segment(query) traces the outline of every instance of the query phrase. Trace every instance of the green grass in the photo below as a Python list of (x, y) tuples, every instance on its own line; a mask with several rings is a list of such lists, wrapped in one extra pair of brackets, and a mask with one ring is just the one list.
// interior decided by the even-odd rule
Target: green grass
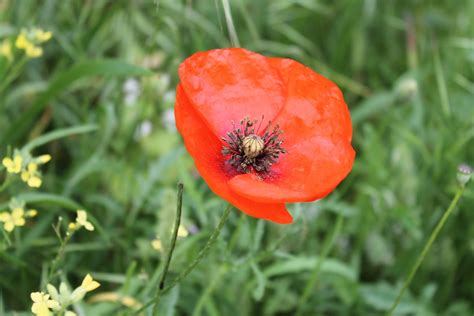
[[(352, 173), (330, 196), (318, 202), (290, 205), (296, 223), (285, 227), (254, 219), (234, 210), (209, 255), (179, 284), (160, 298), (160, 315), (295, 315), (383, 315), (390, 309), (424, 245), (457, 191), (456, 170), (460, 163), (474, 164), (474, 1), (382, 1), (242, 0), (188, 1), (181, 0), (101, 1), (0, 1), (0, 40), (15, 37), (22, 28), (34, 26), (53, 31), (53, 39), (43, 44), (44, 56), (26, 62), (11, 83), (0, 89), (0, 153), (3, 158), (12, 149), (27, 146), (35, 156), (48, 153), (54, 158), (42, 168), (44, 182), (40, 190), (29, 189), (23, 182), (13, 180), (0, 195), (0, 211), (5, 210), (11, 197), (20, 197), (40, 213), (12, 233), (0, 232), (0, 314), (28, 314), (31, 307), (30, 293), (45, 289), (47, 275), (60, 245), (53, 226), (63, 232), (79, 207), (87, 210), (96, 231), (77, 231), (68, 243), (56, 277), (50, 281), (56, 286), (66, 280), (74, 289), (88, 272), (103, 285), (75, 307), (87, 315), (124, 315), (132, 312), (118, 301), (94, 301), (94, 296), (108, 291), (128, 296), (143, 304), (155, 296), (166, 254), (152, 249), (151, 242), (158, 234), (167, 249), (176, 212), (177, 181), (185, 183), (182, 224), (198, 231), (178, 240), (166, 281), (171, 282), (198, 255), (223, 213), (227, 204), (213, 194), (196, 172), (178, 134), (166, 121), (174, 102), (178, 63), (196, 51), (239, 45), (266, 55), (295, 58), (340, 85), (351, 112), (357, 156)], [(471, 316), (474, 312), (474, 186), (470, 183), (398, 305), (395, 315), (424, 315)], [(137, 79), (141, 90), (132, 105), (127, 105), (123, 85), (131, 78)], [(5, 80), (6, 59), (0, 60), (0, 88)], [(144, 123), (153, 125), (150, 134), (137, 132)]]

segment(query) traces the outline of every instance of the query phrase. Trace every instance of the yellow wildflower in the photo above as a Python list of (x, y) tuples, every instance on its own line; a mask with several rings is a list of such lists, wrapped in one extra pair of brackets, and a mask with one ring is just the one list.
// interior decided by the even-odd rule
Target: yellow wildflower
[(26, 217), (34, 217), (38, 214), (37, 210), (33, 209), (31, 209), (26, 212)]
[(39, 172), (38, 171), (38, 166), (35, 162), (31, 162), (27, 164), (27, 169), (22, 171), (21, 175), (21, 179), (28, 184), (28, 186), (36, 188), (40, 187), (42, 183)]
[(0, 55), (3, 56), (10, 61), (13, 59), (12, 48), (9, 40), (4, 40), (0, 45)]
[[(90, 274), (87, 274), (83, 280), (81, 285), (75, 289), (72, 293), (65, 282), (61, 282), (59, 286), (59, 290), (53, 285), (48, 283), (46, 287), (49, 294), (50, 295), (46, 295), (42, 292), (35, 295), (38, 302), (43, 302), (49, 299), (49, 303), (47, 304), (48, 310), (51, 309), (55, 313), (66, 316), (78, 316), (73, 312), (66, 309), (71, 305), (77, 303), (84, 298), (87, 292), (93, 291), (101, 285), (92, 278)], [(44, 305), (39, 307), (45, 308)], [(52, 315), (50, 314), (44, 314), (47, 315)]]
[(7, 157), (3, 158), (2, 163), (9, 173), (21, 173), (21, 179), (25, 182), (31, 187), (36, 188), (40, 187), (42, 183), (41, 174), (39, 171), (39, 165), (45, 164), (51, 160), (51, 156), (49, 154), (41, 155), (37, 157), (33, 157), (27, 152), (23, 152), (19, 150), (15, 149), (14, 153), (12, 157)]
[(76, 230), (77, 227), (76, 223), (69, 223), (68, 228), (69, 232), (70, 231)]
[(51, 39), (52, 37), (52, 32), (48, 31), (44, 31), (41, 29), (36, 29), (33, 31), (34, 37), (38, 42), (45, 42)]
[(160, 241), (157, 237), (156, 239), (152, 240), (151, 244), (154, 249), (158, 251), (161, 251), (163, 248), (161, 240)]
[(76, 226), (77, 224), (79, 228), (80, 227), (84, 227), (86, 230), (93, 231), (94, 229), (94, 227), (91, 222), (87, 221), (87, 214), (85, 210), (77, 210)]
[(36, 45), (48, 41), (52, 36), (51, 32), (44, 31), (41, 29), (34, 29), (32, 30), (22, 30), (17, 37), (15, 42), (15, 46), (19, 49), (24, 50), (27, 56), (33, 58), (41, 56), (44, 53), (41, 47)]
[(13, 159), (9, 157), (4, 157), (2, 161), (3, 167), (4, 165), (7, 170), (7, 172), (16, 174), (20, 172), (22, 168), (23, 161), (23, 157), (19, 154), (18, 153), (14, 155)]
[(39, 316), (48, 316), (52, 315), (50, 308), (57, 308), (59, 304), (57, 301), (49, 299), (50, 295), (42, 292), (34, 292), (30, 294), (30, 296), (33, 302), (33, 304), (31, 308), (32, 313)]
[(180, 237), (187, 237), (189, 234), (188, 230), (183, 226), (181, 224), (178, 228), (177, 236)]
[(38, 156), (35, 160), (40, 164), (44, 164), (50, 161), (52, 157), (48, 154), (43, 154), (45, 155)]
[(31, 45), (25, 49), (25, 51), (27, 56), (33, 58), (40, 57), (43, 53), (43, 52), (42, 48), (37, 46)]
[(16, 226), (24, 226), (25, 222), (24, 216), (24, 212), (23, 208), (18, 207), (13, 209), (11, 213), (7, 212), (4, 212), (0, 213), (0, 222), (4, 222), (4, 229), (8, 232), (9, 232), (13, 231)]
[(83, 280), (81, 285), (75, 289), (72, 293), (70, 297), (70, 299), (72, 303), (76, 303), (84, 298), (85, 294), (96, 289), (100, 286), (100, 283), (94, 280), (90, 274), (87, 274)]
[(33, 44), (28, 40), (27, 36), (26, 31), (22, 30), (20, 34), (17, 37), (15, 42), (15, 46), (20, 49), (25, 49)]
[(100, 286), (100, 283), (94, 280), (90, 274), (87, 274), (83, 280), (81, 286), (87, 293), (96, 289)]

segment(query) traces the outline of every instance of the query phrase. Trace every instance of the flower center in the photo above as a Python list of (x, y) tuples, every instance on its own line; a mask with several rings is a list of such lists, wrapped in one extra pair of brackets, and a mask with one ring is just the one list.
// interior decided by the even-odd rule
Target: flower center
[(243, 151), (246, 157), (253, 158), (257, 157), (258, 156), (263, 152), (264, 148), (264, 143), (262, 139), (262, 138), (256, 135), (252, 134), (253, 135), (246, 136), (242, 141), (242, 145)]
[(243, 173), (255, 172), (261, 174), (265, 174), (269, 172), (272, 165), (276, 162), (280, 155), (287, 152), (281, 146), (283, 142), (280, 138), (282, 132), (277, 124), (271, 131), (271, 122), (270, 121), (263, 132), (259, 133), (260, 126), (256, 129), (257, 120), (251, 120), (245, 117), (240, 123), (240, 127), (233, 126), (233, 130), (227, 133), (227, 136), (221, 139), (227, 144), (223, 146), (222, 154), (227, 157), (227, 164), (235, 168), (238, 172)]

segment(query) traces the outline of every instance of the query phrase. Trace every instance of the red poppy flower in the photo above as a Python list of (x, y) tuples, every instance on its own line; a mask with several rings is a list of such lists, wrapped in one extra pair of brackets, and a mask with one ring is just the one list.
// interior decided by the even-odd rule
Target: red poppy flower
[(186, 59), (179, 67), (180, 83), (177, 88), (175, 114), (177, 127), (183, 138), (187, 149), (193, 158), (198, 171), (214, 192), (248, 215), (284, 224), (293, 222), (284, 203), (312, 201), (326, 196), (345, 178), (352, 168), (355, 153), (351, 145), (352, 131), (350, 116), (341, 92), (334, 83), (301, 64), (289, 59), (269, 58), (238, 47), (197, 53)]

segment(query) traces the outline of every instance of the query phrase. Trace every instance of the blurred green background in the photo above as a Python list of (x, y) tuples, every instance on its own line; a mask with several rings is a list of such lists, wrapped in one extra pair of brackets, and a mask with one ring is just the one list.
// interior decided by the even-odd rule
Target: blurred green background
[[(253, 219), (234, 210), (218, 241), (205, 260), (161, 301), (160, 315), (294, 315), (298, 309), (301, 315), (383, 315), (390, 307), (422, 247), (457, 190), (456, 169), (461, 162), (474, 163), (474, 1), (251, 0), (69, 1), (0, 0), (0, 40), (15, 37), (22, 28), (37, 27), (53, 32), (53, 38), (43, 45), (44, 56), (26, 61), (18, 77), (0, 93), (0, 153), (5, 157), (8, 147), (19, 148), (40, 135), (64, 128), (92, 124), (98, 127), (95, 131), (54, 140), (34, 150), (35, 155), (50, 153), (54, 159), (43, 168), (43, 187), (32, 191), (19, 182), (0, 193), (0, 203), (5, 203), (13, 196), (21, 196), (40, 212), (37, 217), (15, 231), (12, 244), (0, 236), (0, 313), (28, 314), (31, 306), (30, 293), (39, 290), (59, 244), (52, 227), (61, 215), (65, 228), (79, 206), (88, 210), (97, 231), (77, 233), (68, 247), (61, 268), (61, 279), (77, 285), (88, 271), (103, 285), (75, 309), (89, 315), (124, 315), (132, 312), (119, 300), (93, 299), (96, 293), (111, 292), (130, 297), (143, 304), (154, 295), (165, 252), (153, 249), (150, 242), (159, 236), (166, 251), (175, 214), (177, 181), (185, 183), (183, 223), (191, 235), (179, 239), (167, 280), (171, 280), (198, 254), (223, 212), (226, 203), (214, 195), (198, 175), (174, 125), (173, 110), (178, 64), (193, 52), (236, 45), (267, 55), (294, 58), (339, 84), (351, 111), (357, 157), (352, 173), (330, 196), (318, 202), (289, 205), (296, 223), (284, 226)], [(468, 184), (458, 207), (450, 217), (398, 307), (395, 315), (474, 315), (474, 185)], [(300, 301), (309, 278), (325, 249), (327, 254), (307, 301)]]

